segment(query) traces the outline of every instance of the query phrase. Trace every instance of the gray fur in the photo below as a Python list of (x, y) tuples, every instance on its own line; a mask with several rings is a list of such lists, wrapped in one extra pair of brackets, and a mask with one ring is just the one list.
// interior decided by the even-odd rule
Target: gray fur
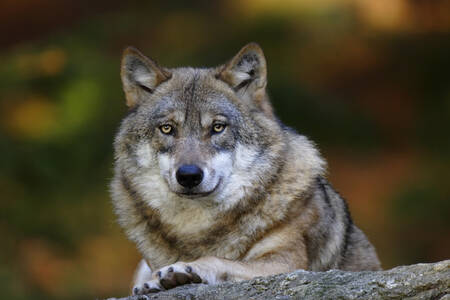
[[(136, 243), (149, 267), (157, 270), (174, 263), (172, 269), (182, 268), (180, 262), (185, 261), (203, 271), (210, 283), (230, 278), (235, 280), (301, 268), (320, 271), (336, 268), (347, 270), (376, 270), (380, 268), (376, 252), (365, 236), (353, 223), (345, 201), (331, 186), (325, 178), (326, 165), (316, 148), (307, 138), (282, 125), (275, 116), (265, 91), (266, 81), (266, 64), (261, 49), (254, 43), (243, 48), (228, 64), (210, 69), (197, 69), (189, 68), (167, 69), (160, 67), (134, 49), (125, 51), (122, 68), (122, 78), (130, 112), (124, 119), (115, 140), (115, 176), (111, 185), (112, 197), (117, 215), (129, 238)], [(179, 184), (175, 175), (180, 165), (195, 164), (203, 170), (204, 178), (198, 186), (188, 189)], [(219, 133), (212, 131), (214, 124), (225, 124), (224, 130)], [(170, 125), (170, 134), (163, 133), (160, 127), (165, 124)], [(152, 280), (150, 285), (156, 288), (161, 284)], [(233, 262), (240, 262), (239, 267), (232, 267)], [(243, 267), (239, 274), (235, 270)], [(138, 294), (144, 290), (138, 287)]]

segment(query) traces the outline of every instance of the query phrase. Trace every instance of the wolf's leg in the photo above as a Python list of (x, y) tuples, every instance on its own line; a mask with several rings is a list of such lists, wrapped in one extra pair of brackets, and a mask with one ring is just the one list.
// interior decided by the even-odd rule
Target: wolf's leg
[(195, 282), (210, 284), (214, 284), (229, 280), (236, 281), (247, 280), (259, 276), (266, 276), (274, 274), (283, 273), (292, 270), (292, 266), (275, 261), (267, 262), (239, 262), (213, 257), (204, 257), (192, 262), (187, 263), (183, 262), (179, 262), (165, 267), (155, 273), (160, 280), (160, 284), (166, 289), (170, 289), (179, 285)]
[(139, 263), (135, 272), (133, 282), (132, 295), (139, 295), (146, 294), (159, 291), (163, 289), (160, 285), (158, 280), (152, 280), (152, 272), (146, 261), (143, 258)]

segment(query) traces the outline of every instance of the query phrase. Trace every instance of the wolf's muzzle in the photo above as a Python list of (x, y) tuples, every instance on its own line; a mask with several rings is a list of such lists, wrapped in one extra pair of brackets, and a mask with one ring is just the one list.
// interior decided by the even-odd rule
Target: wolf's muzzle
[(179, 184), (187, 188), (192, 188), (200, 184), (203, 178), (203, 171), (198, 166), (194, 165), (183, 165), (177, 170), (176, 174), (176, 178)]

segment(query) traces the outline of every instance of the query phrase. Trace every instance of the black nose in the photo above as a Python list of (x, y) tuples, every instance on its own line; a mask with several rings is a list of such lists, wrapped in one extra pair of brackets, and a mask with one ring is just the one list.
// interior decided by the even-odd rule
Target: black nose
[(177, 180), (179, 184), (183, 186), (188, 188), (192, 188), (200, 184), (203, 178), (203, 172), (198, 166), (194, 165), (183, 165), (177, 170), (176, 175)]

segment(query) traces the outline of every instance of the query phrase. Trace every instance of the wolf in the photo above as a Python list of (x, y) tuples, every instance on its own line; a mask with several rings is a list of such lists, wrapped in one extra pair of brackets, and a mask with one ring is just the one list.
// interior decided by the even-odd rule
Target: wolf
[(228, 63), (212, 68), (164, 68), (131, 47), (124, 51), (121, 66), (121, 77), (129, 111), (122, 122), (114, 142), (115, 154), (114, 176), (111, 185), (112, 202), (120, 224), (131, 241), (135, 242), (143, 258), (136, 271), (131, 294), (145, 294), (173, 288), (188, 283), (201, 283), (214, 284), (229, 280), (238, 281), (301, 269), (316, 271), (335, 269), (354, 271), (381, 269), (374, 248), (363, 233), (352, 221), (346, 202), (333, 188), (326, 178), (326, 164), (313, 143), (307, 138), (281, 123), (275, 115), (267, 93), (267, 65), (262, 49), (254, 42), (243, 47)]

